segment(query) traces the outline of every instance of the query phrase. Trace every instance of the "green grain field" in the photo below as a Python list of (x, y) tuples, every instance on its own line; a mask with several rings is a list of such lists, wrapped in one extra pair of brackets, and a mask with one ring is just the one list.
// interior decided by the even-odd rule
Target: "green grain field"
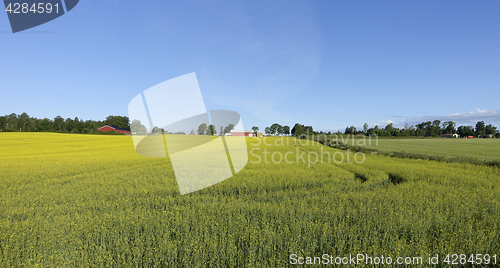
[[(471, 139), (457, 138), (380, 138), (366, 138), (364, 143), (360, 142), (363, 140), (356, 136), (354, 140), (354, 145), (361, 144), (371, 149), (375, 149), (384, 152), (406, 152), (453, 157), (463, 157), (463, 156), (486, 160), (500, 160), (500, 139), (491, 138), (487, 139), (483, 139), (475, 138)], [(353, 144), (352, 138), (345, 137), (343, 142), (349, 145)], [(339, 142), (343, 140), (338, 137)]]

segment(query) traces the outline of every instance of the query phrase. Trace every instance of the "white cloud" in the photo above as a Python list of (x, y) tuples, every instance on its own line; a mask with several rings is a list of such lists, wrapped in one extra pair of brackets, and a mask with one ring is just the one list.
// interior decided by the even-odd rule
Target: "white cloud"
[(482, 109), (477, 108), (475, 112), (471, 111), (468, 113), (455, 113), (443, 116), (427, 116), (407, 118), (406, 120), (402, 120), (398, 122), (398, 127), (400, 127), (407, 123), (411, 125), (415, 125), (424, 122), (437, 120), (444, 121), (453, 121), (457, 123), (457, 125), (475, 125), (479, 121), (483, 121), (487, 124), (491, 124), (493, 125), (500, 126), (500, 111), (496, 110), (492, 110)]
[[(399, 128), (403, 128), (405, 125), (407, 123), (414, 126), (423, 122), (438, 120), (442, 123), (446, 121), (454, 121), (458, 126), (465, 125), (470, 125), (475, 126), (478, 121), (483, 121), (487, 124), (491, 124), (495, 126), (500, 127), (500, 110), (493, 110), (481, 109), (477, 108), (475, 112), (471, 111), (467, 113), (455, 113), (447, 115), (441, 116), (438, 115), (434, 116), (428, 116), (410, 117), (396, 116), (392, 119), (383, 120), (376, 123), (368, 123), (369, 128), (373, 128), (376, 124), (381, 128), (385, 127), (388, 124), (393, 123), (395, 127)], [(336, 131), (344, 132), (345, 128), (338, 128), (336, 129), (327, 129), (326, 131), (338, 132)], [(362, 125), (355, 127), (359, 130), (362, 130)]]

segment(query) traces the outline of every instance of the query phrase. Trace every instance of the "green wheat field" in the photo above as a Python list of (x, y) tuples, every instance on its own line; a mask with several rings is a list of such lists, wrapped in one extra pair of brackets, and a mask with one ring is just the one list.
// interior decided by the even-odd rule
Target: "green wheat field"
[[(363, 163), (347, 162), (347, 152), (331, 148), (312, 142), (298, 141), (290, 137), (247, 138), (249, 162), (245, 168), (234, 176), (218, 184), (190, 194), (180, 195), (169, 159), (143, 157), (136, 153), (130, 136), (81, 135), (46, 133), (0, 133), (0, 267), (290, 267), (290, 255), (305, 256), (364, 254), (372, 256), (421, 256), (426, 261), (429, 254), (443, 256), (447, 254), (500, 254), (500, 169), (493, 167), (396, 158), (366, 153)], [(493, 147), (484, 157), (494, 157), (500, 148), (499, 142), (459, 147), (462, 141), (445, 141), (442, 151), (451, 146), (465, 154), (475, 155), (475, 146)], [(434, 153), (438, 151), (437, 139), (428, 141)], [(428, 147), (416, 145), (412, 148), (427, 152)], [(448, 267), (443, 262), (431, 267)], [(277, 161), (288, 152), (287, 160)], [(397, 141), (392, 146), (402, 148)], [(324, 155), (323, 161), (315, 158)]]
[(413, 139), (409, 138), (399, 139), (388, 139), (380, 138), (378, 140), (378, 144), (373, 140), (370, 146), (367, 144), (368, 148), (377, 149), (384, 152), (396, 152), (403, 151), (415, 153), (419, 153), (433, 155), (441, 155), (451, 157), (467, 156), (479, 159), (485, 159), (496, 160), (500, 159), (500, 139), (483, 139), (475, 138), (471, 139), (457, 138), (417, 138)]

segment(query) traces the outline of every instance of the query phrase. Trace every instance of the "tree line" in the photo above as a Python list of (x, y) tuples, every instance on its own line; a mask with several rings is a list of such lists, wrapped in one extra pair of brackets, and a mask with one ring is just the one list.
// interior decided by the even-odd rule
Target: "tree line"
[[(228, 124), (228, 126), (220, 127), (219, 133), (217, 130), (215, 125), (211, 124), (201, 123), (197, 129), (193, 129), (188, 133), (191, 135), (214, 135), (222, 133), (224, 135), (231, 132), (232, 129), (234, 129), (234, 124)], [(131, 123), (131, 128), (134, 134), (144, 135), (149, 134), (146, 127), (142, 124), (140, 120), (134, 119)], [(157, 126), (154, 126), (151, 132), (153, 134), (160, 134), (164, 133), (167, 134), (177, 134), (186, 135), (186, 132), (182, 131), (170, 131), (167, 129), (161, 128)]]
[[(230, 133), (234, 128), (234, 124), (229, 124), (228, 126), (222, 127), (221, 125), (220, 129), (220, 133), (219, 131), (218, 133), (216, 127), (212, 124), (208, 125), (206, 123), (202, 123), (198, 128), (196, 134), (201, 135), (216, 135), (217, 133), (227, 134), (225, 133)], [(190, 134), (195, 134), (194, 132), (196, 131), (192, 130)]]
[[(295, 124), (293, 128), (289, 129), (291, 128), (287, 125), (283, 126), (277, 123), (275, 123), (270, 126), (265, 128), (264, 133), (267, 135), (292, 135), (299, 136), (302, 134), (313, 133), (313, 129), (312, 126), (305, 126), (298, 123)], [(259, 127), (255, 126), (251, 128), (256, 136), (259, 130)]]
[(500, 137), (499, 132), (496, 127), (490, 124), (486, 125), (484, 121), (477, 122), (475, 126), (469, 125), (462, 125), (457, 128), (455, 121), (448, 121), (442, 122), (438, 120), (419, 123), (416, 126), (407, 124), (401, 129), (394, 127), (392, 123), (387, 124), (385, 128), (380, 128), (376, 125), (374, 128), (369, 128), (367, 123), (364, 124), (363, 129), (358, 131), (354, 126), (346, 127), (344, 134), (352, 134), (357, 135), (362, 134), (370, 136), (377, 135), (377, 136), (386, 137), (392, 136), (393, 137), (439, 137), (445, 134), (457, 134), (461, 137), (473, 136), (486, 138), (489, 137)]
[[(339, 131), (336, 133), (319, 131), (315, 132), (312, 126), (307, 126), (296, 123), (292, 129), (287, 126), (282, 126), (277, 123), (265, 128), (265, 135), (293, 135), (297, 137), (303, 135), (316, 134), (324, 134), (328, 135), (337, 134), (364, 135), (369, 136), (392, 137), (439, 137), (445, 134), (457, 134), (461, 137), (473, 136), (486, 138), (491, 137), (500, 138), (500, 134), (496, 127), (491, 124), (487, 124), (483, 121), (477, 122), (475, 126), (467, 125), (458, 126), (454, 121), (445, 121), (435, 120), (420, 123), (414, 126), (407, 124), (402, 128), (394, 127), (393, 123), (389, 123), (385, 127), (381, 128), (377, 125), (371, 129), (366, 122), (363, 126), (363, 129), (359, 130), (353, 126), (347, 127), (343, 133)], [(256, 135), (259, 128), (255, 126), (252, 128)]]
[[(128, 116), (119, 116), (113, 115), (107, 116), (105, 120), (100, 121), (90, 120), (82, 120), (76, 117), (74, 119), (57, 116), (53, 119), (46, 118), (40, 119), (35, 117), (31, 117), (25, 112), (18, 115), (14, 113), (0, 117), (0, 132), (49, 132), (72, 133), (95, 134), (108, 134), (97, 130), (106, 125), (130, 130), (130, 123)], [(444, 134), (457, 134), (462, 137), (471, 136), (488, 138), (489, 136), (500, 138), (500, 134), (496, 127), (491, 124), (487, 124), (483, 121), (477, 122), (475, 126), (469, 125), (456, 126), (455, 121), (447, 121), (433, 120), (410, 126), (407, 124), (401, 129), (394, 127), (392, 122), (382, 128), (376, 127), (369, 128), (367, 122), (363, 126), (363, 130), (358, 130), (355, 126), (346, 127), (344, 134), (389, 137), (438, 137)], [(264, 131), (266, 135), (293, 135), (297, 137), (310, 134), (335, 134), (331, 132), (315, 132), (312, 126), (307, 126), (297, 123), (292, 128), (275, 123), (270, 126), (266, 127)], [(231, 124), (219, 130), (213, 125), (201, 124), (197, 130), (193, 129), (190, 134), (207, 135), (215, 135), (218, 133), (228, 133), (235, 127)], [(142, 125), (140, 121), (133, 120), (132, 125), (136, 125), (135, 129), (143, 129), (146, 133), (146, 127)], [(156, 126), (152, 133), (160, 133), (164, 131)], [(252, 129), (256, 136), (260, 128), (255, 126)], [(337, 132), (336, 134), (342, 134), (341, 132)]]
[(42, 119), (30, 116), (25, 112), (18, 115), (14, 113), (0, 117), (0, 132), (48, 132), (71, 133), (96, 134), (111, 134), (109, 133), (97, 131), (101, 127), (107, 125), (126, 129), (130, 129), (129, 118), (125, 116), (119, 116), (111, 115), (105, 118), (107, 119), (101, 121), (89, 120), (82, 120), (76, 117), (74, 119), (57, 116), (53, 119), (45, 118)]

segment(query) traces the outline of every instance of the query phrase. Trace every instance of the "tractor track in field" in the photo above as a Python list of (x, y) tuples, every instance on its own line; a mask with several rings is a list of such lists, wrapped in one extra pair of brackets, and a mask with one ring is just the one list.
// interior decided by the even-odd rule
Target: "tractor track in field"
[[(360, 183), (364, 184), (366, 183), (370, 190), (375, 188), (384, 187), (390, 184), (397, 185), (401, 183), (405, 182), (405, 179), (401, 176), (392, 172), (388, 172), (380, 167), (370, 167), (370, 169), (374, 169), (379, 172), (383, 174), (384, 179), (373, 180), (368, 176), (362, 172), (352, 170), (349, 165), (356, 165), (353, 163), (337, 163), (333, 160), (331, 164), (332, 164), (352, 174), (354, 179), (360, 181)], [(299, 151), (306, 153), (309, 155), (313, 152), (319, 154), (317, 151), (306, 148), (307, 145), (300, 144), (300, 141), (294, 141), (294, 146), (298, 147)], [(319, 142), (317, 147), (323, 146), (329, 150), (333, 149), (320, 143)], [(345, 153), (340, 150), (340, 152)], [(361, 164), (356, 164), (358, 166)]]

